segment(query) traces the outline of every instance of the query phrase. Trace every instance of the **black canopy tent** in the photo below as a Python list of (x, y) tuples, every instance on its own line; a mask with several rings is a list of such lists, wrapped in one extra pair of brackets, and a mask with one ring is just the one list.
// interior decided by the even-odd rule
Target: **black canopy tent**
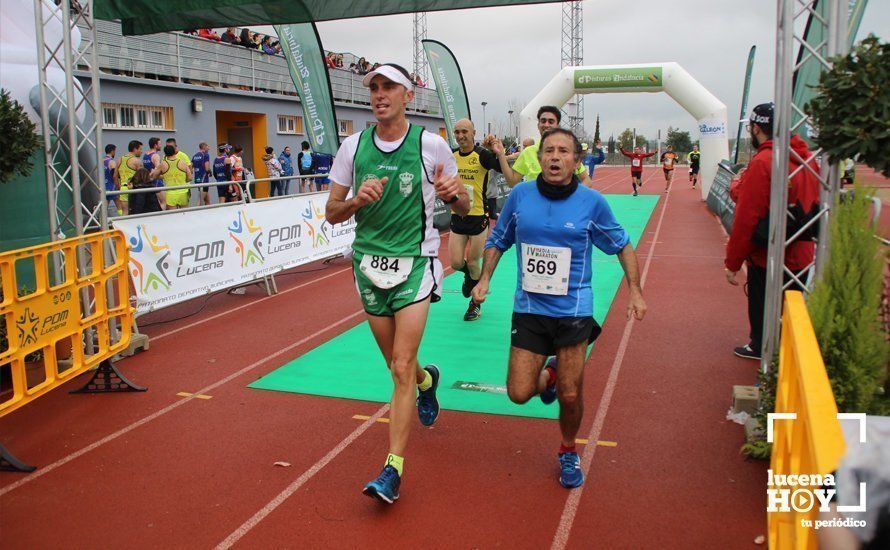
[(496, 6), (553, 3), (560, 0), (513, 0), (509, 1), (483, 0), (270, 0), (259, 2), (245, 2), (241, 0), (94, 0), (94, 16), (99, 19), (121, 21), (124, 35), (136, 35), (187, 29), (272, 24), (285, 24), (324, 21), (430, 11), (441, 11)]

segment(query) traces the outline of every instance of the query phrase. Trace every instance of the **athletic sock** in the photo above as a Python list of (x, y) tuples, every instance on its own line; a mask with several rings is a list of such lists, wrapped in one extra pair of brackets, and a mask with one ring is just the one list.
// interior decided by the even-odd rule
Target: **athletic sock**
[(402, 475), (404, 458), (393, 454), (389, 453), (386, 460), (385, 465), (389, 465), (396, 469), (400, 477)]
[(571, 452), (575, 453), (576, 449), (575, 445), (570, 446), (572, 447), (567, 447), (563, 444), (560, 444), (560, 447), (559, 454), (563, 454), (567, 452)]
[(424, 369), (425, 376), (423, 381), (418, 384), (418, 388), (422, 391), (425, 391), (432, 387), (433, 381), (430, 372)]
[(556, 382), (556, 373), (554, 368), (548, 366), (543, 369), (547, 372), (548, 378), (547, 385), (548, 387), (554, 385)]

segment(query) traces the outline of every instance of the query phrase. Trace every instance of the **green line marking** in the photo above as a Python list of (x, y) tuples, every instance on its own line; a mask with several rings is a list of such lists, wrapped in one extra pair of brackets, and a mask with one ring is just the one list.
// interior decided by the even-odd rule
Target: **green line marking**
[[(512, 403), (504, 392), (510, 339), (511, 319), (517, 272), (515, 247), (503, 255), (493, 280), (491, 292), (483, 306), (481, 319), (473, 322), (462, 321), (469, 301), (460, 294), (462, 273), (445, 278), (442, 300), (432, 305), (419, 355), (420, 364), (436, 363), (443, 374), (437, 394), (442, 409), (543, 418), (558, 418), (558, 405), (545, 405), (535, 398), (523, 406)], [(367, 324), (363, 322), (249, 385), (253, 388), (388, 403), (392, 392), (392, 380)], [(602, 324), (624, 275), (617, 258), (594, 250), (592, 258), (593, 273), (594, 317)], [(607, 199), (620, 222), (630, 234), (633, 244), (637, 245), (659, 197), (655, 195), (606, 195)], [(618, 330), (607, 324), (603, 330)], [(594, 364), (591, 368), (606, 368)]]

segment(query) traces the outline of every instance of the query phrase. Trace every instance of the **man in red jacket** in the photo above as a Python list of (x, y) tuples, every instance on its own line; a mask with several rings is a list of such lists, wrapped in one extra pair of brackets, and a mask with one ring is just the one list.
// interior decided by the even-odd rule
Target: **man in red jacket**
[(620, 148), (620, 152), (625, 156), (631, 159), (631, 172), (633, 191), (634, 196), (638, 196), (637, 187), (642, 187), (642, 180), (643, 160), (656, 154), (656, 152), (646, 153), (642, 153), (642, 149), (639, 147), (635, 147), (632, 153)]
[[(753, 143), (757, 145), (757, 151), (742, 175), (737, 187), (738, 195), (731, 235), (726, 249), (725, 270), (728, 283), (738, 285), (736, 278), (743, 263), (747, 263), (748, 295), (748, 314), (750, 326), (750, 343), (734, 349), (736, 356), (759, 360), (761, 355), (766, 285), (768, 215), (770, 208), (774, 107), (771, 102), (754, 107), (748, 126)], [(800, 228), (800, 219), (809, 219), (817, 211), (820, 191), (819, 179), (809, 170), (819, 173), (818, 162), (801, 138), (792, 135), (789, 173), (807, 164), (792, 177), (788, 193), (788, 204), (799, 213), (797, 222), (789, 221), (787, 238), (793, 235), (795, 227)], [(798, 275), (813, 262), (815, 246), (810, 231), (786, 247), (784, 265)], [(798, 289), (797, 283), (788, 288)], [(785, 283), (790, 279), (786, 274)]]

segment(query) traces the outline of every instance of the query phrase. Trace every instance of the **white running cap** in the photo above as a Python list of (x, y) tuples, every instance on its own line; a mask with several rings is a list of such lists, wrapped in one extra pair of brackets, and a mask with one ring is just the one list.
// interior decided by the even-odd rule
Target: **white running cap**
[(413, 85), (409, 79), (398, 69), (392, 65), (388, 64), (383, 64), (365, 75), (362, 81), (363, 86), (369, 87), (373, 76), (380, 75), (398, 84), (403, 85), (406, 89), (411, 90), (413, 89)]

